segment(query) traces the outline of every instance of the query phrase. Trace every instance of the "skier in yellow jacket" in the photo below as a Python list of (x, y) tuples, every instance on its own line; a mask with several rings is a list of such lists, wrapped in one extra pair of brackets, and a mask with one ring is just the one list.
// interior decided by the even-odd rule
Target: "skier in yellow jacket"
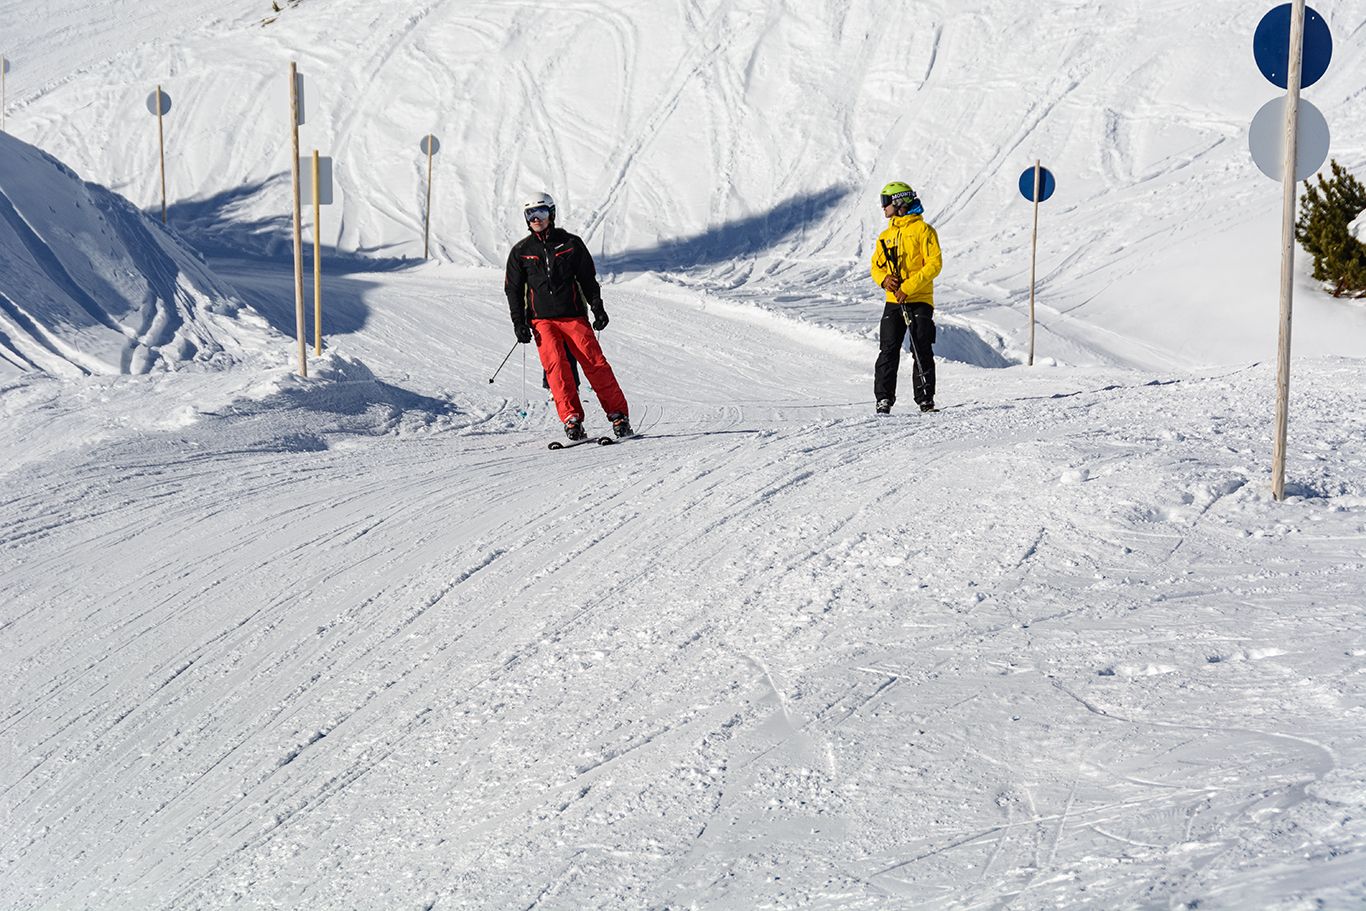
[(913, 361), (913, 396), (922, 412), (934, 412), (935, 370), (932, 346), (935, 338), (933, 282), (942, 269), (942, 256), (936, 231), (923, 218), (923, 207), (913, 189), (902, 181), (892, 181), (881, 190), (881, 202), (890, 225), (878, 236), (871, 262), (871, 277), (885, 292), (885, 307), (880, 326), (880, 351), (876, 362), (874, 392), (877, 414), (888, 414), (895, 403), (900, 350), (908, 328)]

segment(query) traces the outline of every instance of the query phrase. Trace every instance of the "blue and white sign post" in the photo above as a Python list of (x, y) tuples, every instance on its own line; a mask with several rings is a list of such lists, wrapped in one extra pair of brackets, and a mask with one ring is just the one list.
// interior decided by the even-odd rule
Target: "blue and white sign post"
[(1035, 165), (1022, 172), (1019, 179), (1019, 189), (1024, 198), (1033, 202), (1033, 226), (1029, 307), (1029, 332), (1028, 365), (1032, 366), (1034, 362), (1035, 344), (1035, 293), (1039, 203), (1050, 198), (1056, 189), (1056, 182), (1053, 175), (1037, 159)]
[[(1282, 240), (1276, 422), (1273, 448), (1272, 489), (1274, 499), (1284, 500), (1284, 490), (1293, 295), (1294, 236), (1297, 180), (1308, 178), (1321, 167), (1328, 151), (1328, 129), (1322, 114), (1308, 102), (1300, 102), (1301, 87), (1313, 84), (1326, 72), (1332, 53), (1331, 34), (1324, 19), (1300, 0), (1274, 7), (1263, 18), (1255, 31), (1253, 52), (1258, 68), (1273, 85), (1286, 89), (1286, 95), (1267, 104), (1254, 119), (1248, 136), (1252, 155), (1260, 170), (1283, 183)], [(1278, 135), (1272, 126), (1281, 112), (1283, 128)]]

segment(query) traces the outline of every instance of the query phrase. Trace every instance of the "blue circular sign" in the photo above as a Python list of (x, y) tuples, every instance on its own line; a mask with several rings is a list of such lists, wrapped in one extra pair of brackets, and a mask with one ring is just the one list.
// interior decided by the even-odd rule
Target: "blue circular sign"
[[(1039, 202), (1048, 200), (1053, 194), (1056, 188), (1056, 183), (1053, 175), (1047, 168), (1039, 167)], [(1019, 176), (1019, 190), (1026, 200), (1034, 201), (1035, 175), (1035, 169), (1032, 165)]]
[[(1253, 43), (1254, 58), (1260, 71), (1272, 84), (1283, 89), (1288, 88), (1288, 79), (1292, 4), (1286, 3), (1271, 10), (1262, 18), (1255, 31)], [(1301, 77), (1301, 87), (1308, 87), (1320, 79), (1328, 68), (1332, 54), (1332, 36), (1326, 21), (1313, 9), (1306, 6)]]
[[(158, 92), (155, 91), (150, 93), (147, 99), (146, 104), (149, 113), (163, 115), (169, 112), (171, 105), (171, 100), (169, 94), (164, 91)], [(158, 108), (158, 97), (159, 99), (159, 111)]]

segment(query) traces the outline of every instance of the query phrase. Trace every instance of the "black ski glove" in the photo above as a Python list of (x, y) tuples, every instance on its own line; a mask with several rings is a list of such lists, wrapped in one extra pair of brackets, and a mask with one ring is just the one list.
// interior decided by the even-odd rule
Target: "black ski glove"
[(532, 329), (524, 322), (519, 321), (514, 323), (514, 329), (517, 341), (522, 344), (530, 343), (532, 340)]
[(593, 315), (592, 328), (596, 331), (600, 331), (606, 328), (609, 323), (609, 319), (601, 300), (592, 302), (591, 307)]

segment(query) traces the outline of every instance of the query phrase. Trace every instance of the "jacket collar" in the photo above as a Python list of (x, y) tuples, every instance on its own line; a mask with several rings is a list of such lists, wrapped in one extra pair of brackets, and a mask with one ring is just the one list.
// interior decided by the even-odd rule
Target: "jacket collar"
[(904, 228), (914, 223), (923, 221), (923, 216), (919, 214), (910, 214), (903, 216), (893, 216), (890, 220), (890, 226), (898, 228)]

